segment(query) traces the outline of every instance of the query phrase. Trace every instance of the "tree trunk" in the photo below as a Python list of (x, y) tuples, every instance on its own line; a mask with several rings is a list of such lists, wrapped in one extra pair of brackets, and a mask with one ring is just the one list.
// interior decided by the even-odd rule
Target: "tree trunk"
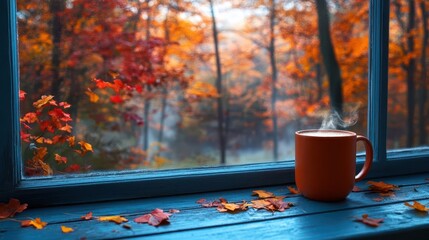
[[(167, 102), (168, 93), (166, 84), (165, 86), (164, 84), (162, 91), (161, 113), (160, 120), (160, 128), (158, 134), (158, 142), (161, 146), (163, 140), (164, 128)], [(167, 52), (167, 44), (169, 44), (170, 40), (170, 35), (168, 23), (168, 17), (170, 9), (168, 5), (166, 16), (164, 22), (164, 31), (166, 44), (164, 47), (163, 51), (163, 56), (164, 58)], [(157, 154), (159, 157), (159, 152)]]
[(342, 89), (342, 83), (340, 70), (338, 62), (336, 58), (330, 34), (330, 25), (329, 14), (327, 5), (326, 0), (316, 0), (318, 20), (318, 29), (319, 33), (320, 49), (325, 69), (329, 78), (329, 89), (330, 101), (332, 110), (337, 112), (342, 117), (343, 98)]
[(419, 138), (419, 146), (426, 145), (427, 141), (426, 121), (425, 106), (427, 98), (427, 85), (426, 74), (427, 70), (426, 65), (426, 50), (427, 48), (429, 35), (427, 23), (428, 14), (426, 11), (425, 1), (421, 1), (420, 6), (422, 18), (423, 37), (421, 46), (422, 46), (420, 62), (421, 66), (421, 73), (419, 91), (420, 93), (418, 109), (419, 113), (419, 122), (418, 126)]
[[(146, 152), (148, 150), (149, 140), (149, 116), (151, 105), (151, 101), (148, 97), (144, 102), (144, 109), (143, 118), (144, 122), (143, 131), (143, 150)], [(147, 9), (146, 30), (146, 40), (149, 41), (151, 36), (150, 34), (151, 18), (151, 10), (149, 6), (150, 0), (146, 0), (147, 6), (146, 4)], [(150, 95), (151, 90), (151, 86), (147, 86), (147, 90)], [(151, 72), (152, 67), (149, 61), (149, 66)]]
[(320, 102), (322, 98), (323, 93), (322, 78), (321, 64), (319, 63), (317, 63), (316, 66), (316, 74), (317, 92), (317, 101)]
[(277, 70), (275, 54), (275, 9), (276, 5), (275, 0), (270, 0), (270, 11), (269, 16), (270, 32), (269, 54), (271, 69), (271, 109), (272, 113), (271, 115), (273, 127), (273, 158), (276, 162), (278, 159), (278, 132), (277, 113), (276, 109), (277, 91), (276, 85), (277, 85), (278, 72)]
[(218, 121), (218, 134), (219, 138), (220, 156), (220, 163), (225, 165), (226, 161), (226, 141), (224, 129), (223, 101), (222, 86), (222, 75), (220, 55), (218, 39), (218, 33), (216, 24), (216, 20), (214, 12), (213, 0), (209, 0), (210, 5), (210, 9), (212, 21), (212, 29), (214, 44), (215, 51), (216, 67), (216, 75), (217, 73), (216, 82), (216, 86), (218, 93), (221, 96), (217, 100), (218, 105), (217, 109)]
[[(407, 107), (408, 111), (407, 122), (407, 127), (408, 133), (407, 131), (406, 147), (413, 147), (414, 137), (414, 131), (415, 99), (415, 88), (414, 77), (416, 65), (416, 61), (414, 57), (411, 57), (409, 61), (408, 65), (406, 69), (407, 95)], [(406, 35), (407, 33), (407, 50), (408, 50), (407, 54), (412, 54), (414, 51), (414, 37), (412, 33), (415, 27), (415, 0), (408, 0), (409, 5), (408, 20)]]
[(55, 96), (57, 100), (61, 100), (59, 92), (61, 84), (63, 80), (60, 76), (61, 51), (62, 24), (61, 16), (60, 14), (64, 9), (64, 5), (65, 1), (61, 0), (51, 0), (49, 4), (49, 8), (52, 15), (52, 26), (51, 24), (52, 44), (53, 44), (51, 56), (52, 74), (51, 94)]

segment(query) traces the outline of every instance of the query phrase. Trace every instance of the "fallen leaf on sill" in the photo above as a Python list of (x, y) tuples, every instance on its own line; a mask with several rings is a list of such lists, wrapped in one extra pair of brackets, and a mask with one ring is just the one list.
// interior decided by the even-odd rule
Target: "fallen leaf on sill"
[(251, 204), (250, 204), (245, 201), (244, 201), (240, 203), (232, 203), (222, 202), (221, 206), (217, 207), (217, 210), (220, 212), (228, 212), (233, 213), (241, 211), (246, 211), (250, 205), (251, 206), (253, 205)]
[(284, 197), (274, 197), (276, 198), (260, 199), (251, 201), (253, 205), (251, 206), (255, 209), (264, 209), (272, 212), (277, 211), (282, 212), (291, 207), (294, 206), (293, 203), (289, 202), (285, 202), (283, 201)]
[(15, 217), (13, 216), (17, 213), (20, 213), (25, 210), (28, 206), (28, 204), (21, 204), (19, 200), (17, 199), (11, 198), (8, 203), (0, 203), (0, 219), (2, 219), (10, 217)]
[(74, 231), (74, 229), (70, 227), (65, 226), (61, 226), (61, 231), (64, 233), (69, 233)]
[(386, 193), (379, 193), (379, 196), (382, 197), (389, 197), (393, 198), (397, 196), (393, 193), (395, 192), (388, 192)]
[(414, 200), (413, 205), (412, 205), (407, 202), (404, 203), (404, 205), (409, 207), (412, 208), (413, 208), (417, 211), (421, 212), (425, 212), (427, 213), (429, 209), (429, 208), (425, 207), (426, 206), (422, 204), (417, 201), (415, 201)]
[(370, 185), (369, 188), (371, 191), (381, 193), (387, 193), (391, 191), (398, 190), (399, 190), (398, 186), (392, 184), (381, 182), (383, 181), (377, 182), (373, 181), (369, 181), (366, 183)]
[(143, 215), (134, 219), (134, 222), (139, 223), (147, 223), (150, 225), (154, 226), (158, 226), (164, 223), (168, 223), (169, 221), (169, 217), (173, 214), (167, 213), (166, 213), (161, 209), (157, 209), (154, 209), (151, 213)]
[(362, 218), (356, 218), (355, 221), (361, 222), (369, 226), (376, 227), (377, 227), (385, 220), (381, 218), (377, 219), (371, 218), (369, 218), (368, 214), (364, 214), (363, 213)]
[(299, 190), (298, 190), (295, 188), (291, 186), (289, 186), (287, 187), (290, 192), (290, 193), (295, 194), (300, 194)]
[(100, 221), (104, 221), (115, 222), (116, 224), (120, 224), (124, 222), (126, 222), (129, 220), (121, 216), (117, 215), (114, 216), (104, 216), (98, 217), (99, 222)]
[(180, 213), (180, 210), (176, 209), (171, 209), (170, 208), (169, 213), (175, 214), (176, 213)]
[(259, 196), (257, 197), (262, 199), (266, 198), (270, 198), (276, 196), (273, 193), (265, 191), (266, 190), (255, 190), (252, 192), (252, 196), (255, 195)]
[(208, 201), (204, 198), (202, 198), (196, 201), (197, 204), (201, 204), (206, 202)]
[(81, 217), (82, 220), (91, 220), (93, 217), (93, 213), (92, 212), (88, 212), (86, 215), (82, 216)]
[(35, 218), (34, 220), (25, 220), (21, 221), (21, 227), (27, 227), (32, 226), (37, 229), (39, 230), (44, 228), (47, 224), (48, 223), (44, 222), (39, 218)]
[(354, 186), (352, 190), (352, 192), (358, 192), (362, 190), (358, 187), (358, 186)]
[(376, 202), (380, 202), (384, 200), (384, 198), (382, 197), (378, 197), (371, 199)]

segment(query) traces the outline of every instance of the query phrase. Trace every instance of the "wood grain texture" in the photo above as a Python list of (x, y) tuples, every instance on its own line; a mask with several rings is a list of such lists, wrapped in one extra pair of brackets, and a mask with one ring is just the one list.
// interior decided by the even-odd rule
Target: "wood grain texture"
[[(286, 200), (296, 205), (284, 212), (272, 212), (251, 210), (234, 214), (220, 213), (213, 208), (203, 208), (194, 202), (201, 198), (212, 200), (223, 197), (232, 202), (256, 199), (251, 194), (253, 189), (246, 189), (158, 198), (138, 199), (134, 200), (42, 208), (28, 209), (14, 218), (20, 220), (38, 217), (49, 224), (44, 230), (36, 230), (32, 228), (21, 228), (18, 222), (8, 220), (0, 221), (0, 239), (117, 239), (121, 238), (176, 239), (184, 238), (201, 239), (260, 239), (264, 238), (281, 239), (315, 239), (372, 237), (376, 239), (381, 239), (380, 234), (388, 239), (394, 239), (405, 234), (420, 234), (429, 227), (429, 215), (418, 213), (402, 204), (406, 201), (418, 200), (424, 204), (429, 204), (429, 182), (425, 180), (429, 174), (424, 174), (382, 179), (377, 179), (390, 183), (398, 185), (400, 190), (395, 191), (395, 197), (385, 197), (380, 203), (373, 200), (379, 194), (369, 191), (365, 182), (359, 183), (361, 191), (351, 193), (345, 201), (331, 203), (311, 201), (299, 195), (291, 195), (285, 186), (277, 186), (262, 188), (278, 195), (287, 196)], [(148, 213), (155, 208), (161, 208), (167, 211), (171, 209), (179, 209), (180, 213), (174, 214), (171, 218), (171, 224), (157, 227), (132, 222), (135, 217)], [(110, 222), (100, 222), (96, 220), (82, 221), (79, 217), (90, 211), (94, 212), (94, 216), (117, 215), (122, 215), (130, 220), (127, 224), (131, 226), (129, 230)], [(376, 229), (353, 221), (353, 219), (367, 213), (372, 217), (385, 219), (385, 223)], [(74, 232), (67, 234), (62, 233), (60, 229), (61, 225), (75, 228)]]

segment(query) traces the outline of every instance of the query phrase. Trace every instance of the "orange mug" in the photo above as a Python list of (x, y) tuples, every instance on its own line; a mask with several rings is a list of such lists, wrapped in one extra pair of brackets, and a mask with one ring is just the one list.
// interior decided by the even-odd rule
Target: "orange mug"
[[(327, 201), (337, 201), (345, 199), (352, 190), (354, 186), (355, 182), (362, 180), (367, 174), (371, 166), (373, 158), (373, 149), (371, 143), (368, 139), (353, 132), (341, 130), (303, 130), (295, 132), (295, 180), (298, 188), (302, 195), (312, 200)], [(356, 169), (356, 147), (358, 140), (364, 143), (366, 154), (366, 159), (362, 170), (355, 177)]]

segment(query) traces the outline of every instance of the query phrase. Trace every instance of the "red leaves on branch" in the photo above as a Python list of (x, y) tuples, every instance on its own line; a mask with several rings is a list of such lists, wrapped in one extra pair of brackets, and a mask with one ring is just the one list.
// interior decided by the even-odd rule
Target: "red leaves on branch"
[(66, 164), (67, 162), (67, 158), (59, 155), (60, 154), (55, 154), (55, 160), (59, 163), (61, 163)]
[(173, 214), (167, 213), (166, 213), (161, 209), (156, 208), (156, 209), (151, 212), (151, 213), (135, 218), (134, 221), (137, 223), (147, 223), (150, 225), (154, 226), (158, 226), (162, 224), (169, 223), (169, 217)]
[(25, 96), (27, 93), (21, 90), (19, 92), (19, 100), (22, 101), (25, 99)]
[(364, 214), (363, 213), (362, 218), (356, 218), (355, 221), (361, 222), (369, 226), (373, 227), (377, 227), (385, 220), (381, 218), (377, 219), (369, 218), (368, 214)]
[(25, 203), (23, 204), (22, 205), (18, 199), (11, 198), (8, 203), (0, 203), (0, 219), (2, 219), (12, 217), (17, 213), (20, 213), (25, 210), (28, 206), (29, 205)]
[(110, 97), (110, 101), (115, 104), (119, 104), (124, 102), (123, 98), (122, 97), (118, 95), (115, 95)]

